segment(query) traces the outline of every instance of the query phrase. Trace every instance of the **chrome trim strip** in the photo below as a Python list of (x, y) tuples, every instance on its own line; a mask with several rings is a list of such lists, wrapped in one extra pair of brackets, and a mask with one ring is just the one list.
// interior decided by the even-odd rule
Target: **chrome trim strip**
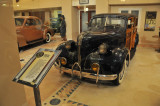
[(61, 61), (59, 57), (58, 61), (59, 65), (58, 63), (59, 71), (61, 74)]
[[(110, 81), (115, 80), (117, 78), (117, 74), (108, 75), (98, 74), (99, 75), (95, 74), (84, 72), (81, 71), (81, 74), (80, 71), (75, 70), (73, 70), (73, 74), (77, 76), (80, 76), (80, 73), (82, 77), (83, 75), (84, 78), (95, 79), (97, 84), (97, 80), (100, 81), (98, 80), (108, 81), (106, 80)], [(72, 69), (64, 68), (66, 67), (61, 67), (61, 69), (62, 71), (71, 75), (72, 75)], [(59, 67), (58, 66), (54, 66), (58, 69), (59, 71)]]
[(96, 79), (96, 83), (98, 83), (99, 77), (99, 67), (98, 69)]
[(76, 61), (72, 67), (72, 73), (71, 73), (73, 78), (74, 74), (73, 71), (74, 67), (74, 66), (78, 65), (78, 66), (80, 69), (80, 79), (82, 79), (82, 73), (80, 64), (77, 62)]

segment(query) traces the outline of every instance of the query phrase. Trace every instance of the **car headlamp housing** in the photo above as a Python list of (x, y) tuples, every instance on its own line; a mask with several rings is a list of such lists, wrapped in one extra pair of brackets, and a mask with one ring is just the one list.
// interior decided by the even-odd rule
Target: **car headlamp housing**
[(121, 57), (123, 52), (125, 51), (119, 48), (115, 48), (117, 49), (112, 50), (112, 54), (113, 54), (117, 57)]
[(100, 45), (99, 48), (99, 52), (100, 54), (104, 54), (107, 53), (107, 50), (109, 46), (107, 45), (109, 44), (104, 43)]
[(98, 63), (94, 63), (91, 65), (91, 69), (95, 72), (99, 71), (100, 67)]
[(62, 65), (66, 65), (67, 63), (67, 59), (65, 57), (61, 57), (60, 60), (60, 61)]

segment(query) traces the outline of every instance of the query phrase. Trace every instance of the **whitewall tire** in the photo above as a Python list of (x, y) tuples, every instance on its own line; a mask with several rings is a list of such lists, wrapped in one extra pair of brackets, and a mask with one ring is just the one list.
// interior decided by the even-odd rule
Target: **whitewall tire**
[(48, 43), (51, 41), (51, 34), (49, 33), (46, 34), (45, 42)]
[(122, 82), (124, 78), (125, 72), (126, 72), (127, 64), (126, 65), (127, 61), (125, 58), (125, 60), (122, 67), (121, 71), (118, 75), (117, 73), (117, 78), (112, 82), (116, 85), (120, 85)]

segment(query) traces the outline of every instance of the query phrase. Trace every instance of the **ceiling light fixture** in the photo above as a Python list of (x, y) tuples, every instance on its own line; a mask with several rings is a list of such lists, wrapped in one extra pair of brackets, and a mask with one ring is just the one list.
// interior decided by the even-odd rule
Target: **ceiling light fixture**
[(17, 6), (18, 7), (19, 7), (18, 3)]
[(5, 4), (2, 4), (2, 6), (6, 6), (8, 4), (3, 3)]
[(125, 2), (127, 0), (121, 0), (121, 2)]
[(88, 11), (88, 8), (86, 8), (86, 11)]

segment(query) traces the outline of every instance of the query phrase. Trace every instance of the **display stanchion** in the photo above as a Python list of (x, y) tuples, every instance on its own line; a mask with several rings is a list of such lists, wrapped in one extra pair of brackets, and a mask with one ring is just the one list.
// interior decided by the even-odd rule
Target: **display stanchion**
[(15, 77), (13, 80), (15, 82), (32, 87), (34, 92), (35, 102), (36, 106), (42, 106), (41, 103), (41, 99), (39, 87), (40, 84), (45, 77), (48, 72), (57, 59), (61, 52), (61, 50), (44, 49), (40, 48), (42, 49), (39, 49), (25, 65), (21, 70)]
[(43, 106), (41, 104), (41, 100), (40, 93), (39, 86), (37, 87), (33, 87), (34, 94), (36, 106)]
[(160, 37), (160, 26), (159, 28), (159, 39)]

